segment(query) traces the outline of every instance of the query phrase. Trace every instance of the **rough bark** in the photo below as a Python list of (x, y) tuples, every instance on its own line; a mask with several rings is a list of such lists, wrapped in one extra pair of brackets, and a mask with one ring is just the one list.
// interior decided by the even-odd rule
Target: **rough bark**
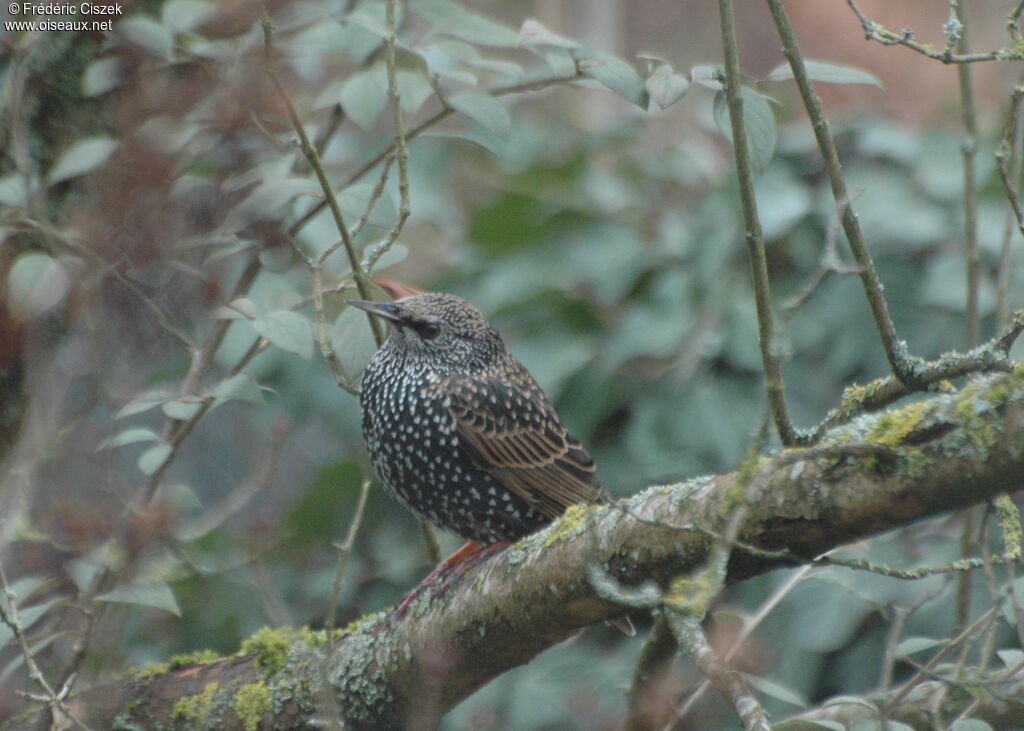
[(402, 619), (375, 614), (329, 636), (303, 631), (264, 634), (236, 656), (190, 667), (161, 669), (85, 691), (71, 703), (95, 727), (168, 728), (298, 728), (307, 728), (311, 718), (340, 714), (349, 728), (429, 728), (445, 711), (496, 676), (523, 663), (582, 628), (621, 613), (622, 608), (599, 597), (588, 578), (588, 568), (598, 567), (628, 586), (651, 580), (663, 584), (702, 565), (713, 533), (721, 529), (733, 505), (745, 504), (741, 544), (771, 550), (786, 549), (786, 556), (765, 556), (737, 546), (731, 554), (728, 579), (735, 582), (782, 565), (804, 561), (836, 546), (942, 512), (975, 504), (1024, 485), (1024, 366), (1012, 373), (978, 379), (955, 393), (930, 396), (893, 411), (863, 416), (830, 431), (820, 446), (761, 458), (752, 480), (734, 473), (650, 488), (615, 505), (574, 507), (558, 522), (474, 567), (440, 596), (427, 591)]

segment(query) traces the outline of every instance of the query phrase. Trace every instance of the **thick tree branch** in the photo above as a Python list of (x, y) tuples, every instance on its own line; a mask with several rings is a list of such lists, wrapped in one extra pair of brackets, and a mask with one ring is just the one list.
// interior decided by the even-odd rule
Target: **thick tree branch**
[(473, 568), (441, 595), (426, 591), (402, 619), (376, 614), (331, 635), (296, 631), (257, 638), (239, 655), (205, 664), (141, 675), (87, 691), (68, 703), (88, 723), (108, 728), (114, 718), (142, 729), (177, 723), (180, 727), (253, 728), (257, 720), (281, 728), (305, 727), (311, 717), (336, 705), (349, 727), (417, 727), (431, 722), (482, 685), (587, 626), (620, 613), (623, 609), (599, 596), (588, 579), (588, 568), (597, 567), (627, 585), (653, 580), (662, 585), (701, 567), (717, 534), (722, 532), (738, 499), (744, 500), (745, 518), (729, 563), (729, 582), (812, 558), (833, 547), (949, 510), (983, 502), (1003, 492), (1020, 489), (1024, 472), (1024, 366), (1011, 373), (982, 377), (953, 394), (936, 395), (889, 412), (862, 416), (829, 432), (822, 442), (835, 448), (794, 451), (762, 459), (744, 497), (737, 498), (735, 473), (652, 488), (612, 506), (574, 506), (560, 521)]

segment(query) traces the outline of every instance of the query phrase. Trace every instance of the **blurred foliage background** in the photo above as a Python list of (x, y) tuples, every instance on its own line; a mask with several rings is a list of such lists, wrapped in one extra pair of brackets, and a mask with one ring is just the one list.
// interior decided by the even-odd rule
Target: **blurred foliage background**
[[(357, 398), (339, 387), (314, 346), (311, 274), (291, 246), (316, 255), (339, 238), (327, 210), (306, 218), (321, 197), (281, 103), (266, 77), (255, 5), (180, 1), (129, 3), (111, 33), (5, 33), (0, 265), (4, 275), (2, 561), (41, 666), (55, 677), (77, 665), (82, 683), (198, 649), (232, 652), (261, 625), (325, 624), (342, 541), (369, 469), (359, 431)], [(408, 143), (411, 218), (375, 272), (415, 287), (461, 293), (489, 315), (593, 454), (611, 491), (625, 496), (649, 484), (735, 469), (763, 415), (761, 362), (730, 147), (713, 119), (714, 90), (697, 84), (669, 109), (629, 104), (629, 74), (618, 92), (565, 84), (500, 98), (508, 117), (478, 99)], [(855, 202), (902, 337), (924, 358), (965, 345), (962, 175), (956, 71), (901, 49), (869, 44), (845, 2), (788, 2), (806, 55), (866, 69), (882, 84), (821, 84)], [(742, 3), (738, 9), (742, 66), (751, 85), (770, 97), (779, 141), (757, 184), (777, 309), (784, 314), (785, 373), (794, 420), (811, 427), (836, 405), (843, 387), (886, 374), (884, 357), (857, 277), (832, 273), (795, 308), (828, 252), (850, 264), (816, 146), (790, 82), (763, 80), (784, 59), (762, 4)], [(623, 58), (646, 77), (642, 51), (658, 55), (688, 79), (690, 67), (720, 63), (717, 15), (703, 2), (430, 2), (402, 7), (399, 86), (409, 129), (443, 109), (438, 97), (565, 73), (564, 46), (517, 47), (518, 27), (531, 17), (553, 32)], [(770, 710), (780, 716), (838, 693), (859, 694), (878, 686), (892, 617), (918, 602), (897, 639), (953, 634), (955, 584), (938, 577), (909, 583), (839, 568), (805, 573), (736, 656), (740, 669), (760, 677)], [(380, 49), (383, 2), (271, 3), (279, 72), (352, 224), (370, 198), (381, 167), (352, 178), (393, 136)], [(618, 723), (639, 642), (599, 627), (491, 683), (448, 716), (447, 728), (608, 728)], [(429, 570), (416, 523), (404, 509), (373, 488), (341, 585), (339, 624), (393, 604)], [(974, 67), (981, 131), (977, 166), (984, 336), (996, 329), (996, 279), (1005, 240), (1012, 239), (1010, 306), (1023, 306), (1024, 255), (993, 161), (1020, 63)], [(845, 551), (902, 567), (960, 556), (959, 524), (941, 518)], [(727, 648), (743, 623), (794, 572), (777, 572), (729, 589), (711, 621), (713, 642)], [(364, 321), (343, 307), (348, 290), (325, 296), (329, 334), (343, 372), (354, 379), (374, 348)], [(880, 1), (860, 4), (890, 28), (911, 27), (941, 44), (946, 4)], [(13, 691), (32, 688), (6, 627), (0, 630), (0, 718), (23, 706)], [(393, 226), (400, 198), (394, 171), (355, 242), (366, 253)], [(970, 5), (972, 42), (979, 47), (1002, 44), (1011, 1)], [(115, 567), (118, 582), (105, 588), (83, 657), (76, 658), (85, 592), (102, 567)], [(682, 725), (692, 728), (733, 727), (732, 712), (708, 693)], [(185, 388), (193, 357), (222, 322), (228, 329), (201, 378)], [(684, 662), (665, 681), (665, 704), (701, 680)], [(169, 437), (202, 406), (197, 393), (218, 397), (193, 430), (172, 450)], [(325, 264), (324, 283), (344, 282), (350, 270), (340, 250)], [(997, 646), (1019, 648), (1008, 616)], [(149, 486), (157, 491), (147, 510), (128, 509)], [(243, 273), (256, 274), (240, 302), (234, 287)], [(992, 601), (980, 580), (972, 596), (979, 607)], [(272, 346), (250, 354), (260, 335)]]

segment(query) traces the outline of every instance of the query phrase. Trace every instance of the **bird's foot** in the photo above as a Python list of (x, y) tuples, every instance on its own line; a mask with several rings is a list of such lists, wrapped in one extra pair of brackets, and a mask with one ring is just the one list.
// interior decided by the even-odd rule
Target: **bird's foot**
[(483, 560), (510, 545), (512, 541), (501, 541), (485, 545), (470, 540), (437, 565), (416, 587), (406, 594), (390, 615), (396, 618), (403, 617), (411, 604), (436, 583), (442, 581), (436, 593), (440, 594), (444, 592), (461, 576)]

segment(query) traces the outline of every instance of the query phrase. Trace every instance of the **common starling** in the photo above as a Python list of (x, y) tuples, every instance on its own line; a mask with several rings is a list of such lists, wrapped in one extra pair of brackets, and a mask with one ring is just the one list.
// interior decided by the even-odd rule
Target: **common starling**
[(604, 502), (608, 496), (597, 477), (593, 459), (561, 422), (552, 405), (526, 368), (508, 352), (499, 334), (476, 307), (460, 297), (442, 293), (421, 293), (391, 302), (347, 301), (352, 305), (392, 322), (393, 333), (371, 360), (363, 375), (361, 391), (362, 429), (375, 470), (386, 490), (427, 521), (476, 543), (487, 544), (515, 540), (540, 528), (575, 503)]

